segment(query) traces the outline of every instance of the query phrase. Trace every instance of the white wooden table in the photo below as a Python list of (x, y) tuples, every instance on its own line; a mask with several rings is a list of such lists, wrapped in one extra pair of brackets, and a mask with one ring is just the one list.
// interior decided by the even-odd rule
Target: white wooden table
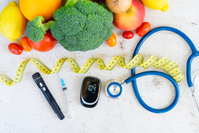
[[(130, 71), (118, 66), (111, 71), (101, 71), (95, 63), (87, 74), (75, 74), (69, 64), (65, 63), (61, 72), (62, 72), (72, 100), (72, 110), (75, 116), (71, 119), (66, 118), (60, 121), (47, 102), (45, 98), (32, 79), (32, 74), (39, 71), (35, 66), (29, 63), (26, 68), (21, 82), (10, 87), (0, 82), (0, 133), (61, 133), (122, 133), (199, 133), (199, 114), (192, 100), (191, 94), (187, 84), (186, 79), (179, 84), (180, 90), (180, 98), (178, 104), (169, 112), (162, 114), (155, 114), (146, 110), (140, 105), (135, 96), (131, 84), (125, 85), (125, 93), (118, 99), (112, 99), (107, 97), (104, 92), (104, 88), (107, 81), (111, 79), (125, 79), (130, 76)], [(97, 49), (86, 52), (70, 52), (66, 50), (59, 44), (51, 51), (45, 53), (41, 53), (34, 50), (30, 52), (24, 52), (18, 56), (10, 53), (8, 49), (9, 40), (5, 38), (0, 33), (0, 74), (6, 75), (13, 79), (16, 71), (20, 63), (24, 60), (31, 58), (36, 58), (43, 62), (52, 69), (57, 60), (64, 57), (72, 57), (79, 63), (80, 67), (85, 63), (88, 58), (93, 57), (100, 58), (104, 60), (107, 65), (114, 55), (124, 56), (127, 63), (131, 58), (135, 47), (141, 38), (135, 34), (134, 38), (130, 40), (126, 40), (120, 35), (124, 32), (114, 27), (114, 31), (118, 41), (116, 46), (112, 48), (108, 46), (105, 42)], [(152, 28), (163, 26), (171, 26), (177, 28), (185, 33), (191, 38), (197, 49), (199, 49), (199, 0), (169, 0), (170, 9), (164, 13), (160, 11), (153, 10), (146, 8), (146, 15), (145, 20), (151, 23)], [(190, 48), (182, 38), (175, 34), (170, 32), (159, 32), (150, 37), (144, 44), (139, 53), (144, 56), (155, 55), (160, 58), (167, 57), (171, 60), (176, 62), (185, 74), (186, 68), (186, 62), (191, 52)], [(155, 108), (163, 108), (167, 106), (171, 103), (174, 96), (174, 89), (169, 81), (157, 76), (147, 76), (137, 80), (140, 93), (146, 103)], [(98, 105), (92, 109), (83, 107), (80, 103), (80, 90), (82, 81), (85, 76), (96, 76), (100, 78), (102, 82), (102, 87), (101, 94)], [(67, 116), (66, 110), (67, 110), (58, 74), (46, 75), (41, 73), (46, 83), (65, 115)], [(192, 73), (199, 71), (199, 59), (194, 59), (192, 66)], [(13, 0), (0, 0), (0, 12), (7, 4)], [(136, 67), (137, 72), (145, 71), (156, 70), (152, 67), (146, 70)], [(199, 93), (199, 82), (195, 90)], [(161, 68), (157, 71), (163, 71)], [(199, 77), (195, 80), (199, 81)], [(19, 40), (14, 41), (19, 43)]]

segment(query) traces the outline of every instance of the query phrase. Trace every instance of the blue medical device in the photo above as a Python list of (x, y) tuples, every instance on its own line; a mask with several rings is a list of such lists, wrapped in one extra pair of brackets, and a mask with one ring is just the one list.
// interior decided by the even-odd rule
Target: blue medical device
[[(170, 76), (162, 72), (154, 71), (143, 72), (141, 73), (135, 74), (135, 69), (134, 67), (131, 71), (131, 76), (122, 83), (121, 84), (125, 83), (127, 84), (131, 82), (132, 82), (134, 92), (137, 99), (142, 106), (149, 111), (155, 113), (164, 113), (171, 110), (177, 103), (179, 99), (180, 93), (179, 87), (175, 80)], [(161, 109), (156, 109), (149, 106), (143, 101), (139, 93), (137, 85), (136, 79), (143, 76), (147, 76), (148, 75), (154, 75), (161, 76), (169, 80), (173, 85), (175, 89), (175, 97), (173, 101), (168, 107)], [(188, 85), (191, 90), (194, 100), (199, 111), (197, 101), (194, 94), (195, 90), (193, 83), (191, 79), (191, 64), (194, 58), (198, 56), (199, 56), (199, 53), (195, 47), (193, 43), (189, 38), (189, 37), (179, 30), (175, 28), (165, 26), (163, 27), (159, 27), (154, 29), (149, 32), (144, 36), (141, 39), (138, 43), (134, 51), (132, 58), (138, 53), (142, 45), (147, 38), (153, 34), (159, 31), (170, 31), (175, 33), (181, 36), (189, 45), (192, 51), (192, 53), (188, 59), (187, 64), (187, 68), (186, 72), (187, 80)], [(119, 85), (114, 82), (105, 89), (107, 89), (107, 93), (110, 94), (110, 86), (113, 85)], [(120, 95), (118, 94), (116, 95), (109, 95), (114, 98)], [(122, 89), (121, 90), (122, 92)]]

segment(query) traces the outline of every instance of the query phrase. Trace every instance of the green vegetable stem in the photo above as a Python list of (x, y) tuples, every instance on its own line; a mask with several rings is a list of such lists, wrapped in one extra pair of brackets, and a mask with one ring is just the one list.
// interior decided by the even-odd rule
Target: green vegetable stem
[(28, 23), (27, 30), (27, 36), (32, 40), (37, 42), (43, 39), (46, 32), (49, 29), (49, 27), (54, 38), (58, 40), (61, 45), (66, 49), (70, 51), (85, 51), (92, 50), (97, 48), (106, 40), (112, 35), (113, 27), (113, 13), (104, 5), (100, 5), (91, 1), (81, 0), (68, 0), (65, 6), (61, 7), (61, 8), (56, 10), (54, 13), (53, 17), (55, 21), (54, 22), (50, 21), (44, 24), (44, 18), (40, 16), (37, 17), (33, 20)]
[(34, 19), (28, 23), (26, 30), (26, 31), (28, 38), (35, 42), (41, 42), (39, 41), (43, 40), (44, 36), (46, 32), (46, 31), (50, 29), (50, 25), (55, 21), (48, 21), (48, 22), (44, 24), (45, 19), (44, 18), (43, 16), (37, 16), (39, 17), (35, 17), (35, 19)]

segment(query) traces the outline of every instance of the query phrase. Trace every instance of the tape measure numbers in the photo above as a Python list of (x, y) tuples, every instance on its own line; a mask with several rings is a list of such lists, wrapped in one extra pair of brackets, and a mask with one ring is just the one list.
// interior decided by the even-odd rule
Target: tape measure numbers
[(102, 70), (106, 70), (111, 71), (118, 63), (120, 67), (122, 67), (130, 70), (132, 69), (138, 65), (143, 68), (146, 69), (152, 66), (153, 66), (157, 69), (162, 68), (173, 77), (176, 81), (177, 82), (181, 82), (185, 77), (183, 73), (179, 67), (176, 63), (172, 61), (172, 62), (167, 58), (165, 57), (159, 60), (156, 56), (152, 55), (147, 61), (143, 62), (145, 57), (141, 57), (143, 56), (136, 54), (133, 59), (126, 65), (125, 60), (125, 58), (120, 56), (115, 55), (108, 64), (109, 65), (105, 65), (104, 61), (102, 59), (96, 58), (89, 58), (84, 65), (83, 65), (81, 69), (78, 64), (74, 59), (70, 58), (62, 58), (57, 61), (53, 69), (54, 70), (52, 70), (45, 65), (45, 64), (38, 60), (34, 58), (29, 59), (22, 62), (19, 66), (17, 70), (15, 75), (14, 80), (13, 80), (6, 76), (2, 75), (0, 75), (0, 81), (4, 83), (9, 86), (19, 83), (21, 80), (25, 69), (28, 62), (30, 62), (36, 66), (39, 70), (48, 75), (50, 74), (57, 73), (61, 70), (62, 67), (66, 60), (69, 63), (75, 73), (86, 73), (92, 66), (95, 62), (97, 63), (99, 68)]

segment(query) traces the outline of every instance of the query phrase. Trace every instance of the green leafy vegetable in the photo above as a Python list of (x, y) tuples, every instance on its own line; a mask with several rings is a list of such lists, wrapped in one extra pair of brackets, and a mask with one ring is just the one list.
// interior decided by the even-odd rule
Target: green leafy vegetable
[[(54, 12), (54, 23), (50, 22), (50, 29), (52, 34), (55, 39), (57, 39), (64, 48), (70, 51), (85, 51), (92, 50), (97, 48), (106, 40), (112, 35), (113, 25), (112, 23), (113, 19), (113, 14), (106, 6), (102, 5), (100, 5), (91, 1), (79, 0), (78, 1), (74, 0), (68, 0), (65, 6), (62, 7)], [(32, 29), (38, 29), (36, 30), (35, 30), (32, 36), (35, 38), (37, 38), (33, 36), (39, 36), (38, 38), (43, 35), (45, 34), (45, 29), (40, 27), (39, 29), (38, 25), (40, 24), (34, 24)], [(31, 39), (29, 36), (28, 37)]]
[(35, 42), (37, 42), (41, 41), (44, 37), (45, 34), (48, 29), (50, 29), (50, 25), (55, 21), (47, 21), (49, 22), (44, 24), (45, 19), (43, 18), (45, 17), (39, 16), (38, 17), (34, 17), (36, 18), (34, 19), (28, 23), (26, 30), (26, 31), (28, 38)]

